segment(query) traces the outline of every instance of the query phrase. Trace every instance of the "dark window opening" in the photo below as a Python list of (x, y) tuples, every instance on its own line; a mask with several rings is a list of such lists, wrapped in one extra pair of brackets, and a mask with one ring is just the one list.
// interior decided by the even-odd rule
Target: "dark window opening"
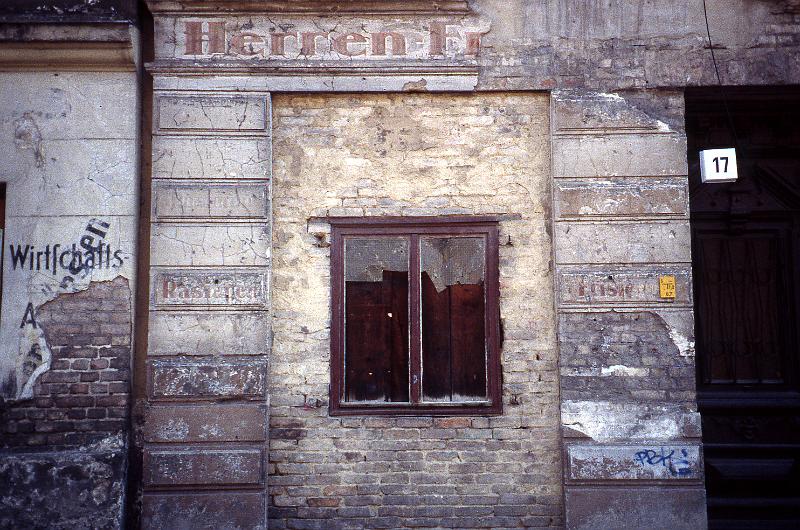
[(483, 238), (423, 238), (420, 242), (421, 254), (422, 372), (422, 393), (424, 401), (456, 402), (485, 400), (487, 396), (485, 342), (485, 242)]
[(408, 240), (396, 238), (352, 238), (345, 241), (345, 346), (345, 401), (350, 402), (409, 402), (409, 395), (408, 264)]
[(500, 388), (497, 250), (497, 222), (483, 218), (433, 219), (331, 219), (333, 231), (332, 266), (333, 282), (331, 414), (391, 413), (408, 414), (496, 414), (501, 411)]

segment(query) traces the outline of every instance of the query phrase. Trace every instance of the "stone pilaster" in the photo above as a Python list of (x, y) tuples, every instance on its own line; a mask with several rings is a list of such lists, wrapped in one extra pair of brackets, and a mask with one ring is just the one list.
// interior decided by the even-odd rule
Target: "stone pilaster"
[[(554, 248), (559, 342), (566, 521), (569, 528), (702, 528), (706, 526), (700, 423), (696, 408), (687, 169), (682, 94), (675, 92), (635, 92), (619, 94), (556, 91), (552, 99), (554, 226)], [(661, 298), (658, 280), (671, 275), (677, 284), (675, 299)]]
[(198, 92), (190, 83), (183, 90), (160, 90), (156, 73), (153, 100), (149, 328), (146, 364), (146, 403), (142, 436), (142, 523), (144, 528), (167, 528), (179, 525), (222, 528), (266, 528), (267, 427), (268, 423), (267, 366), (271, 339), (269, 305), (271, 245), (270, 202), (270, 95), (264, 91), (238, 95), (229, 91)]

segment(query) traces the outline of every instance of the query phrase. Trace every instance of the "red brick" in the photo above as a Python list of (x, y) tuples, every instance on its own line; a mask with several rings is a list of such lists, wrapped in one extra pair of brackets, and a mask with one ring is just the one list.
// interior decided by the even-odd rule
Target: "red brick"
[(119, 407), (109, 407), (107, 410), (107, 414), (109, 418), (127, 418), (128, 414), (127, 408)]
[(70, 368), (73, 370), (85, 370), (89, 369), (90, 360), (85, 358), (79, 358), (71, 361)]
[(86, 409), (72, 409), (67, 412), (67, 417), (70, 419), (84, 419), (86, 416)]
[(53, 399), (49, 397), (38, 397), (33, 400), (37, 408), (45, 408), (52, 407), (54, 404)]
[(108, 396), (98, 396), (94, 398), (97, 406), (123, 406), (127, 405), (128, 401), (127, 395), (112, 395)]
[(120, 393), (125, 393), (129, 392), (129, 384), (126, 382), (113, 382), (109, 383), (108, 382), (107, 391), (115, 394)]
[(73, 396), (63, 396), (55, 398), (56, 405), (60, 407), (90, 407), (94, 405), (95, 398), (88, 396), (82, 396), (77, 395)]
[(333, 497), (328, 497), (312, 498), (314, 497), (306, 499), (308, 506), (317, 507), (338, 507), (342, 499)]
[(100, 381), (127, 381), (129, 376), (129, 370), (118, 370), (108, 369), (100, 372)]
[(435, 418), (434, 421), (434, 425), (439, 428), (467, 428), (471, 427), (471, 420), (468, 418)]
[(89, 372), (87, 373), (81, 373), (80, 376), (80, 381), (83, 382), (89, 382), (98, 381), (100, 376), (99, 377), (99, 373), (95, 372)]
[(43, 383), (74, 383), (79, 381), (80, 374), (73, 372), (51, 371), (43, 373), (40, 379)]
[(92, 359), (97, 357), (97, 350), (89, 348), (76, 348), (64, 353), (65, 357), (76, 358), (85, 358)]
[(90, 419), (101, 419), (106, 417), (107, 412), (105, 408), (90, 408), (86, 410), (86, 416)]
[(90, 388), (90, 392), (94, 395), (107, 394), (109, 389), (109, 383), (102, 382), (98, 383), (91, 383)]
[(70, 361), (67, 359), (56, 359), (51, 361), (51, 370), (65, 370), (70, 368)]
[(105, 358), (101, 358), (97, 359), (91, 359), (91, 369), (98, 370), (102, 370), (108, 368), (110, 364), (109, 360)]
[(127, 427), (127, 422), (123, 420), (117, 419), (100, 419), (92, 422), (92, 430), (99, 432), (117, 432), (124, 431)]

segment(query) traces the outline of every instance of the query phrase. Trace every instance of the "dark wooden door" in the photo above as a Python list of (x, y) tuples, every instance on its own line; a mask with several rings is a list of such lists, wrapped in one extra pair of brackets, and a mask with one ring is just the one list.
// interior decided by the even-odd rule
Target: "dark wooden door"
[(800, 528), (800, 377), (798, 347), (800, 343), (800, 155), (800, 99), (796, 92), (751, 90), (729, 93), (728, 104), (738, 138), (739, 181), (731, 184), (700, 185), (698, 157), (699, 149), (736, 145), (719, 92), (687, 92), (687, 129), (690, 169), (698, 403), (702, 416), (709, 522), (710, 528)]

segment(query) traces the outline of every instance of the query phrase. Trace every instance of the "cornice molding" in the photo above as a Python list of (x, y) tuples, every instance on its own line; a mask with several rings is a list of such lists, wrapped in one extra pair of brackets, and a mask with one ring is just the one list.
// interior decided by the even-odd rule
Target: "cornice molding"
[(310, 15), (463, 15), (472, 13), (467, 0), (298, 0), (291, 1), (266, 0), (146, 0), (151, 13), (167, 15), (197, 15), (212, 16), (230, 13), (243, 14)]
[(133, 71), (137, 69), (135, 51), (129, 42), (57, 41), (38, 41), (16, 42), (6, 41), (0, 43), (0, 71)]
[(368, 63), (356, 64), (351, 63), (343, 64), (320, 62), (315, 64), (277, 63), (273, 61), (251, 62), (201, 62), (186, 60), (161, 60), (145, 64), (145, 68), (152, 74), (173, 75), (223, 75), (256, 74), (275, 76), (352, 76), (357, 75), (384, 76), (478, 74), (479, 66), (448, 62), (418, 62), (410, 64), (394, 63), (372, 64)]
[(127, 24), (0, 24), (0, 70), (47, 71), (135, 71), (139, 65), (138, 48), (139, 33), (136, 28)]

